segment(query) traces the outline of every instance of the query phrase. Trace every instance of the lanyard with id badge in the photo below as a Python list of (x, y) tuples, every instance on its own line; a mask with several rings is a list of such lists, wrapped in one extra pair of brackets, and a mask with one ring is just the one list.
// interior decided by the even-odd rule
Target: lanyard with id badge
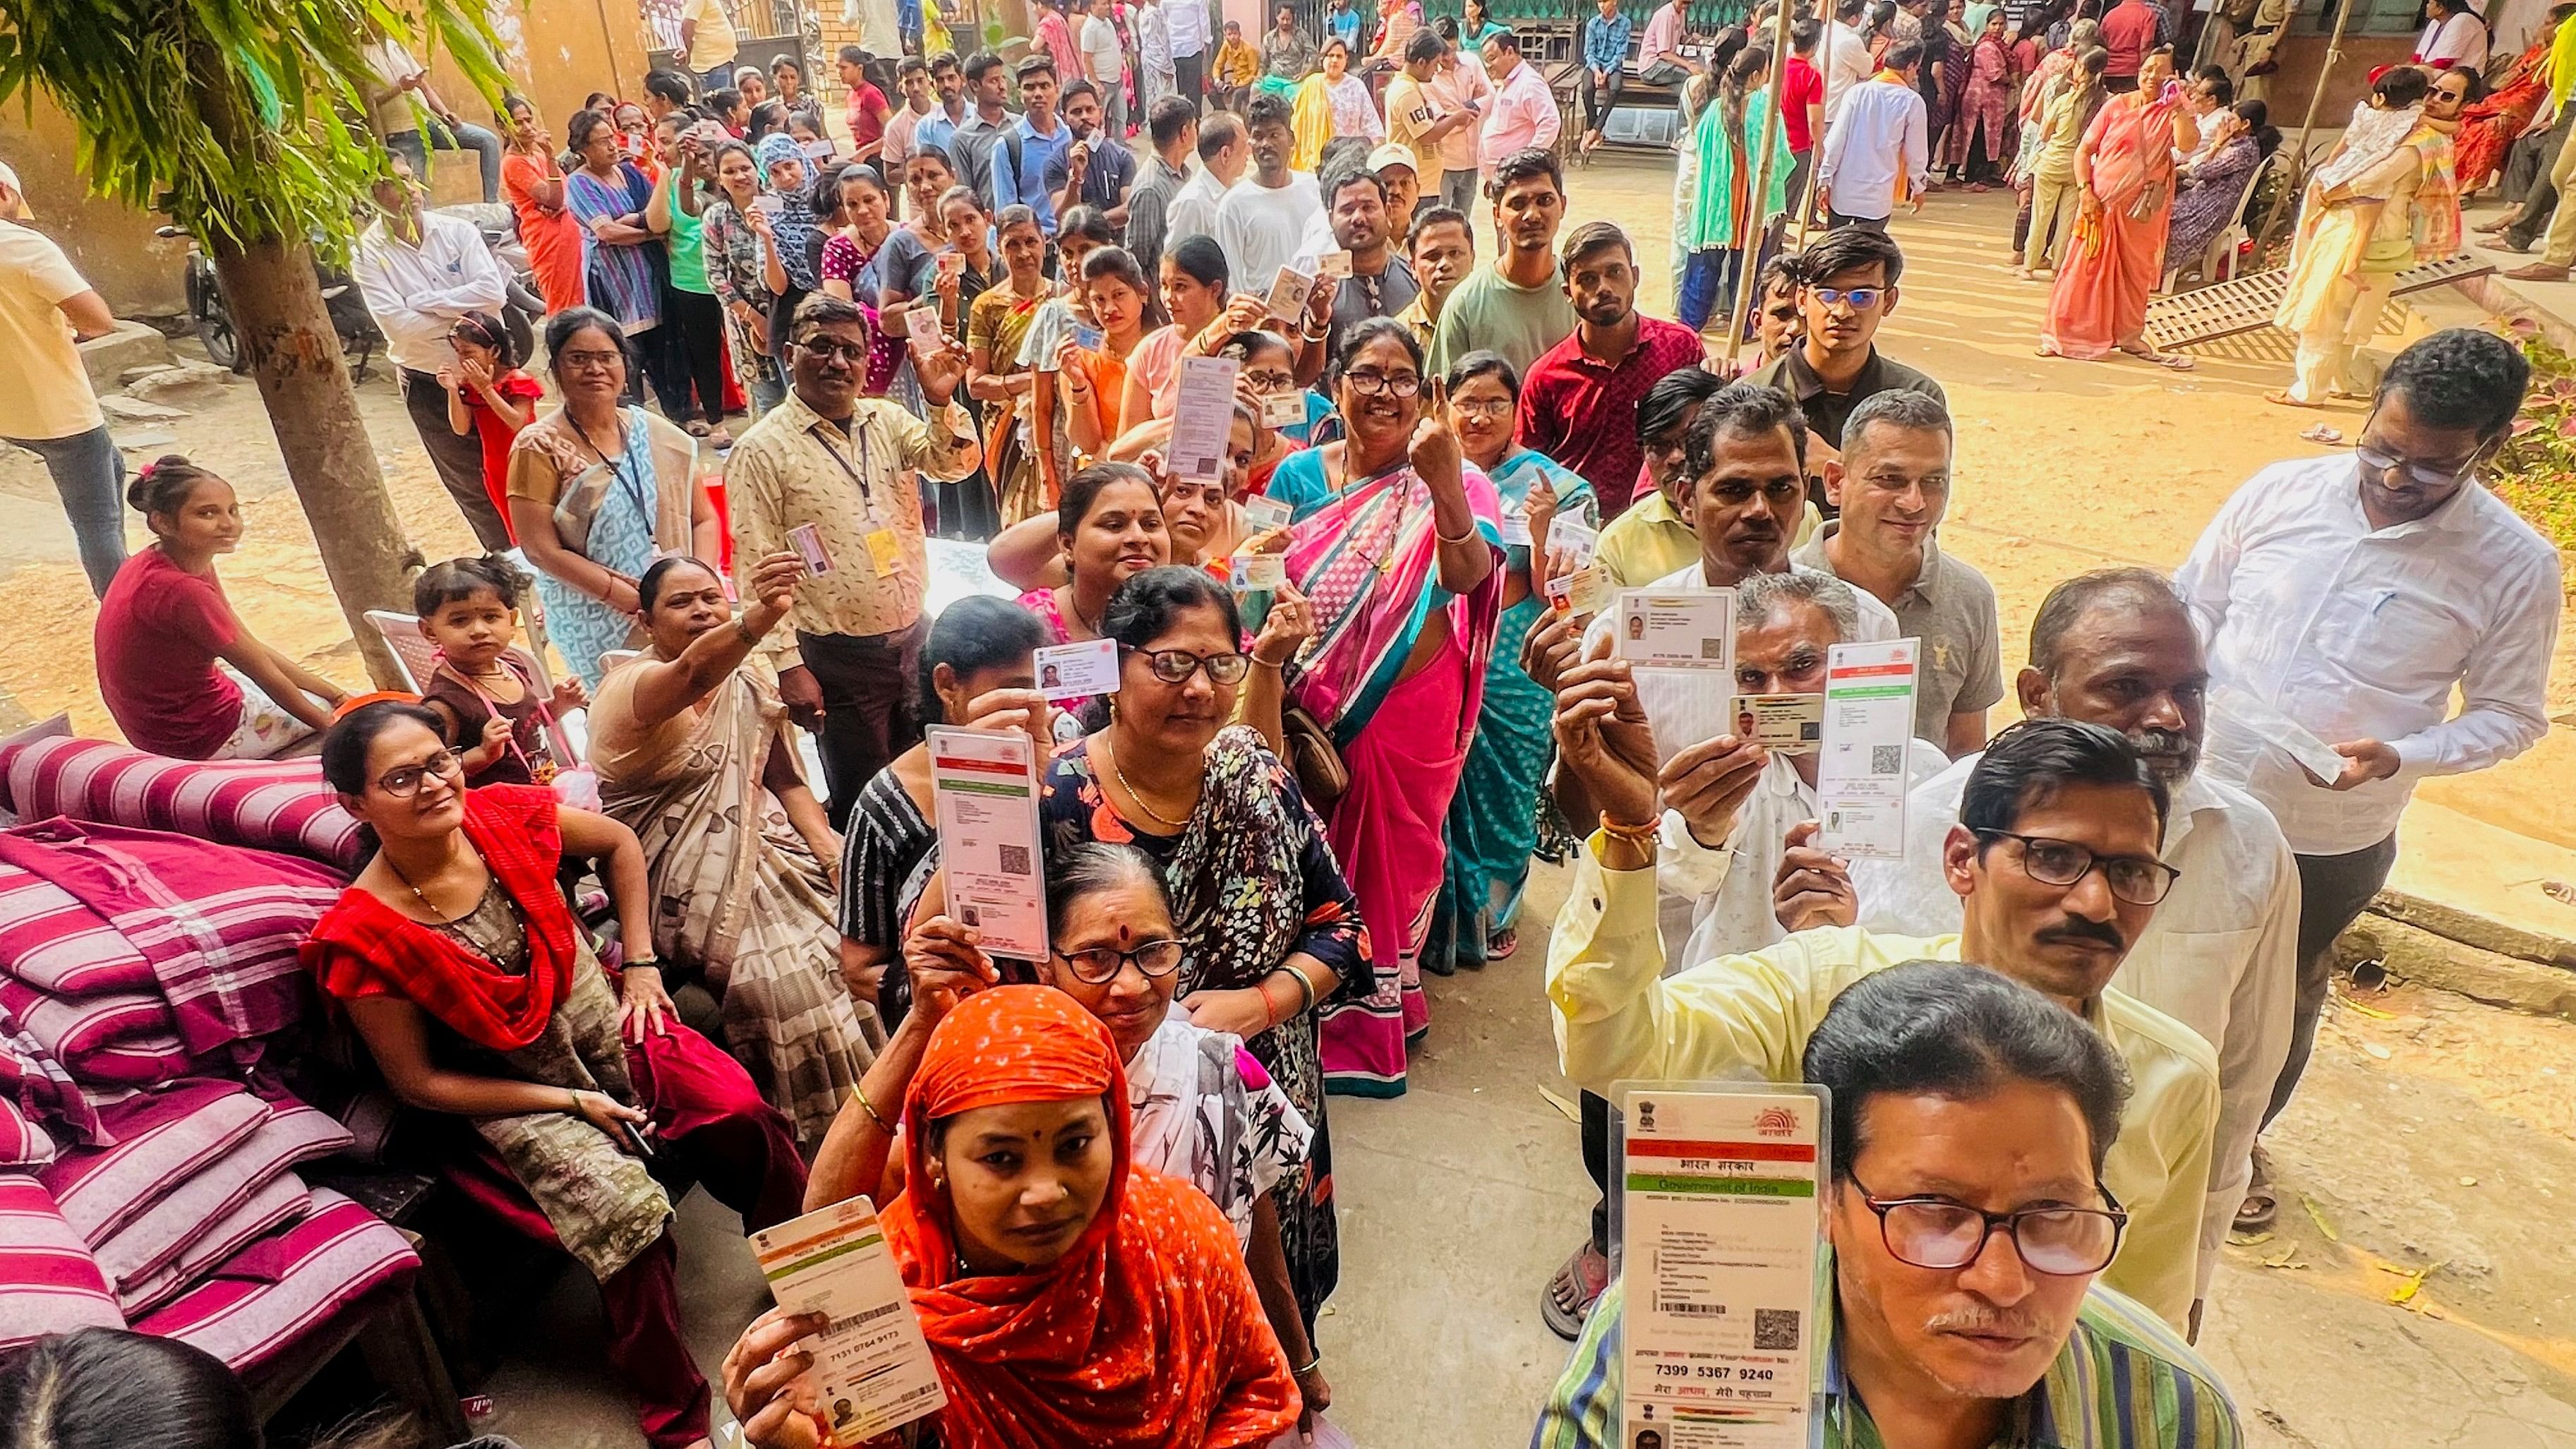
[(901, 540), (891, 526), (879, 520), (874, 504), (873, 489), (867, 478), (873, 470), (866, 421), (854, 415), (850, 428), (859, 448), (859, 463), (855, 469), (838, 447), (823, 436), (830, 423), (825, 422), (810, 430), (815, 440), (860, 491), (863, 521), (868, 526), (863, 538), (875, 578), (890, 579), (902, 572), (903, 554)]

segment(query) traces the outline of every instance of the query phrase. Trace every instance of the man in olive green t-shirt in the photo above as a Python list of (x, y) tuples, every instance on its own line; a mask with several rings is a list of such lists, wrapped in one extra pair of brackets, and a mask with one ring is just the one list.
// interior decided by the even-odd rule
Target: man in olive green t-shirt
[(1506, 244), (1490, 266), (1473, 272), (1442, 305), (1428, 364), (1433, 375), (1444, 374), (1470, 351), (1491, 350), (1501, 354), (1522, 375), (1536, 359), (1576, 329), (1576, 318), (1557, 273), (1554, 243), (1564, 212), (1565, 195), (1559, 162), (1552, 152), (1528, 147), (1501, 160), (1489, 185), (1495, 228)]

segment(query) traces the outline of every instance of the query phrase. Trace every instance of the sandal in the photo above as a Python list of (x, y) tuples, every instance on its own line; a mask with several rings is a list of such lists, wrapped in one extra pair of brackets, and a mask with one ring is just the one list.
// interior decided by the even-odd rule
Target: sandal
[(2302, 430), (2299, 436), (2304, 440), (2323, 445), (2340, 445), (2344, 440), (2344, 436), (2338, 428), (2323, 423), (2319, 423)]
[(1517, 929), (1506, 929), (1491, 936), (1488, 941), (1485, 961), (1509, 959), (1515, 952), (1518, 945)]
[(2264, 400), (2277, 405), (2315, 410), (2324, 408), (2322, 403), (2298, 399), (2285, 390), (2264, 393)]
[(729, 429), (719, 427), (712, 429), (704, 435), (704, 441), (712, 448), (720, 451), (730, 449), (735, 443)]
[(684, 426), (684, 430), (693, 438), (702, 440), (708, 437), (712, 430), (708, 424), (702, 420), (690, 420)]
[(2232, 1228), (2235, 1233), (2248, 1236), (2268, 1231), (2277, 1219), (2278, 1207), (2277, 1196), (2271, 1185), (2268, 1159), (2259, 1142), (2252, 1153), (2252, 1175), (2247, 1193), (2234, 1218)]
[(1551, 1278), (1542, 1297), (1542, 1317), (1551, 1331), (1570, 1342), (1580, 1338), (1585, 1320), (1608, 1282), (1607, 1256), (1596, 1250), (1588, 1238)]
[(2133, 350), (2122, 348), (2123, 352), (2132, 357), (2178, 372), (2193, 371), (2196, 367), (2196, 360), (2180, 354), (2159, 352), (2152, 349)]

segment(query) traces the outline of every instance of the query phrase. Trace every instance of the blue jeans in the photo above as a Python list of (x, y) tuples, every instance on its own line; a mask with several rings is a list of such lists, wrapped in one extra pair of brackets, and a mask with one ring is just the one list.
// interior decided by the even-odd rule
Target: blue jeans
[(58, 439), (6, 439), (42, 457), (61, 497), (76, 539), (79, 557), (95, 595), (102, 597), (128, 556), (123, 529), (125, 464), (105, 424), (90, 431)]
[(1721, 306), (1730, 306), (1742, 255), (1739, 249), (1712, 248), (1690, 252), (1686, 263), (1677, 310), (1679, 321), (1696, 331), (1704, 330), (1712, 314)]
[(451, 129), (435, 119), (429, 121), (427, 135), (417, 129), (393, 133), (384, 138), (388, 150), (404, 155), (410, 161), (416, 178), (427, 185), (429, 148), (445, 151), (472, 150), (478, 154), (482, 199), (486, 203), (498, 202), (502, 147), (501, 139), (490, 129), (464, 122)]

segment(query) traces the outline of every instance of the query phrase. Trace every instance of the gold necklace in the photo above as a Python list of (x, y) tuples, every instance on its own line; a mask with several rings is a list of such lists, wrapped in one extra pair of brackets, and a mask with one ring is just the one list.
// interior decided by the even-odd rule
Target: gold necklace
[(1119, 764), (1113, 746), (1111, 764), (1114, 777), (1140, 808), (1157, 822), (1176, 830), (1185, 829), (1187, 824), (1186, 818), (1176, 820), (1159, 812), (1128, 779)]
[[(471, 916), (482, 900), (482, 893), (478, 893), (475, 902), (461, 915), (450, 917), (434, 904), (388, 855), (384, 860), (389, 870), (409, 889), (416, 899), (440, 924), (451, 926)], [(487, 880), (486, 892), (490, 888)]]

